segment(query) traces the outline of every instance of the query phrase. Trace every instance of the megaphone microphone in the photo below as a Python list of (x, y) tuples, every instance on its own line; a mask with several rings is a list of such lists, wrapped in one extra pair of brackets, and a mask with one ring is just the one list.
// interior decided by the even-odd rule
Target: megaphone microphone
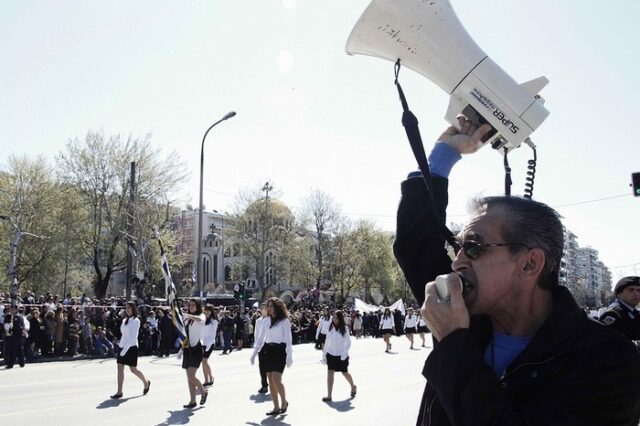
[(495, 130), (483, 142), (505, 154), (525, 142), (530, 143), (529, 136), (536, 130), (549, 114), (538, 92), (549, 82), (545, 76), (519, 84), (482, 51), (465, 30), (448, 0), (372, 0), (355, 25), (347, 41), (346, 52), (351, 55), (360, 54), (383, 58), (403, 65), (428, 78), (451, 96), (445, 119), (454, 126), (459, 127), (457, 117), (461, 114), (478, 125), (489, 123)]

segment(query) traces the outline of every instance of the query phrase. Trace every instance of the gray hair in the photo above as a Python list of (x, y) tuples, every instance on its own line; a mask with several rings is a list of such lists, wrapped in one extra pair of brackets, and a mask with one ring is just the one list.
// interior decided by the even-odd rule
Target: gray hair
[[(539, 285), (543, 288), (550, 289), (558, 284), (559, 273), (564, 244), (563, 226), (560, 220), (561, 216), (552, 208), (542, 203), (521, 197), (493, 196), (475, 199), (472, 203), (472, 209), (477, 213), (483, 213), (495, 207), (505, 209), (505, 220), (501, 233), (506, 243), (521, 244), (529, 248), (539, 248), (545, 253), (545, 264), (540, 277)], [(517, 245), (510, 247), (511, 253), (516, 253), (523, 248)]]

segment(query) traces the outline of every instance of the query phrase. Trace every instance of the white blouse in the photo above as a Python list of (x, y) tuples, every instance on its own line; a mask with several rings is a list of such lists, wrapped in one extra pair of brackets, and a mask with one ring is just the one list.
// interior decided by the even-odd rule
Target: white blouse
[(257, 346), (260, 341), (265, 330), (266, 325), (269, 324), (269, 321), (265, 321), (269, 318), (267, 317), (260, 317), (256, 319), (254, 331), (254, 353), (256, 353), (259, 351), (256, 351)]
[(205, 350), (209, 350), (210, 348), (215, 342), (218, 326), (218, 321), (212, 317), (210, 319), (210, 323), (206, 325), (206, 319), (203, 328), (202, 337), (201, 342)]
[(258, 353), (261, 350), (265, 343), (286, 343), (286, 360), (287, 366), (290, 366), (292, 362), (292, 343), (291, 324), (289, 320), (285, 318), (272, 327), (270, 318), (266, 317), (260, 325), (263, 327), (263, 332), (260, 337), (260, 341), (256, 340), (254, 351), (254, 353)]
[(418, 320), (417, 315), (406, 315), (405, 318), (404, 329), (410, 328), (414, 328), (417, 326), (417, 322)]
[(187, 336), (189, 340), (190, 347), (195, 347), (201, 341), (203, 333), (205, 319), (206, 319), (205, 315), (202, 313), (197, 316), (202, 320), (198, 321), (189, 319), (185, 319), (185, 329)]
[(382, 329), (394, 329), (395, 325), (393, 315), (389, 315), (386, 319), (383, 315), (380, 320), (380, 324), (379, 328)]
[(426, 327), (426, 322), (422, 316), (420, 314), (418, 322), (418, 326), (422, 326)]
[(127, 320), (126, 318), (121, 322), (120, 330), (122, 335), (118, 345), (121, 349), (120, 356), (124, 356), (130, 347), (138, 347), (138, 334), (140, 327), (140, 322), (139, 318), (135, 317), (129, 317), (128, 324), (126, 324)]
[(149, 316), (147, 319), (147, 323), (149, 323), (150, 328), (155, 329), (157, 330), (158, 326), (158, 322), (157, 318)]
[(331, 326), (332, 320), (330, 316), (329, 319), (324, 319), (324, 317), (321, 317), (319, 323), (316, 333), (316, 339), (318, 338), (319, 334), (327, 334), (329, 330), (330, 324)]
[(326, 341), (324, 347), (324, 353), (327, 354), (327, 353), (334, 356), (340, 356), (343, 361), (348, 357), (348, 353), (351, 345), (351, 341), (350, 336), (348, 330), (345, 330), (345, 334), (343, 336), (337, 329), (333, 328), (327, 333)]

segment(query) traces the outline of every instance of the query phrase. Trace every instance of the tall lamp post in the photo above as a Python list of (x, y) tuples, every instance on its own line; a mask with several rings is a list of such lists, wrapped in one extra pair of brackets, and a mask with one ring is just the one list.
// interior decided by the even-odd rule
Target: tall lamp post
[(203, 294), (203, 279), (204, 275), (202, 269), (202, 256), (203, 246), (202, 233), (203, 211), (203, 178), (204, 156), (204, 143), (207, 135), (211, 129), (221, 122), (226, 120), (235, 116), (236, 112), (232, 111), (210, 126), (204, 134), (201, 146), (200, 178), (199, 195), (198, 231), (198, 239), (197, 268), (197, 279), (199, 292), (199, 296), (202, 300)]

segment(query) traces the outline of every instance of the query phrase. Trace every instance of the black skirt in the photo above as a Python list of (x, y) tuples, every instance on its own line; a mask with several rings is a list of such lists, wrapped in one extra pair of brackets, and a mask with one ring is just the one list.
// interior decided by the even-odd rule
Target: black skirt
[(317, 342), (321, 344), (324, 344), (326, 340), (326, 334), (324, 334), (320, 333), (318, 336)]
[(429, 331), (427, 327), (425, 326), (418, 326), (418, 333), (428, 333)]
[(203, 350), (202, 346), (199, 342), (196, 346), (192, 347), (183, 348), (182, 365), (182, 369), (193, 368), (199, 368), (201, 364), (203, 357)]
[(282, 373), (284, 370), (286, 362), (286, 343), (265, 343), (261, 351), (264, 355), (264, 371), (268, 373), (269, 372), (275, 372)]
[(119, 353), (117, 357), (117, 364), (121, 364), (133, 367), (137, 367), (138, 353), (138, 346), (134, 346), (129, 348), (126, 352), (124, 356)]
[(394, 330), (392, 329), (381, 329), (381, 334), (394, 334)]
[(409, 327), (405, 329), (405, 334), (415, 334), (417, 332), (415, 327)]
[(215, 344), (211, 344), (209, 349), (207, 350), (203, 348), (203, 358), (209, 359), (210, 356), (214, 348)]
[(343, 361), (340, 356), (335, 356), (327, 353), (326, 356), (328, 370), (331, 370), (339, 372), (348, 372), (349, 356)]

